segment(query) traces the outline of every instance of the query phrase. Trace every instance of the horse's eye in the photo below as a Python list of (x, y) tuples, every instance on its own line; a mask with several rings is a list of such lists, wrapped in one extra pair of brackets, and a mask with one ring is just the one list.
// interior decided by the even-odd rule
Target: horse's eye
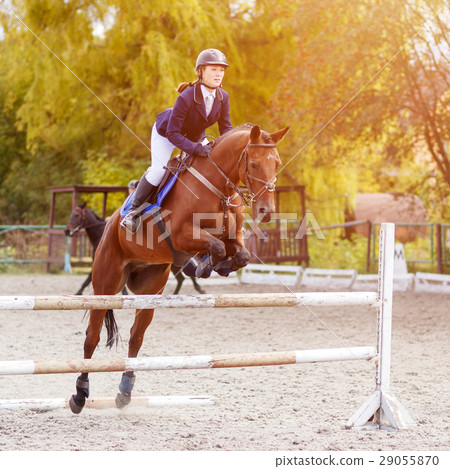
[(250, 161), (249, 163), (249, 167), (252, 169), (256, 169), (258, 167), (258, 163), (254, 161)]

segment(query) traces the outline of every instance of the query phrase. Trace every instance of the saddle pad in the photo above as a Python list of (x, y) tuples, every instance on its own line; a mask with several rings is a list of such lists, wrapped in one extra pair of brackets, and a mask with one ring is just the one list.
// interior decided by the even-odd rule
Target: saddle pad
[[(121, 207), (120, 214), (121, 217), (125, 217), (128, 213), (130, 209), (133, 199), (134, 199), (135, 191), (128, 195), (128, 196), (124, 202)], [(151, 208), (156, 206), (155, 204), (147, 206), (142, 213), (145, 213), (152, 209)]]
[[(170, 191), (181, 173), (177, 172), (171, 176), (167, 182), (159, 191), (157, 195), (157, 199), (155, 204), (149, 204), (144, 210), (141, 214), (145, 214), (149, 212), (155, 207), (161, 207), (162, 203), (164, 199)], [(120, 213), (121, 217), (124, 217), (129, 211), (135, 194), (135, 190), (127, 197), (122, 206)], [(189, 156), (188, 154), (183, 160), (183, 163)], [(167, 172), (171, 171), (171, 169), (168, 169)]]

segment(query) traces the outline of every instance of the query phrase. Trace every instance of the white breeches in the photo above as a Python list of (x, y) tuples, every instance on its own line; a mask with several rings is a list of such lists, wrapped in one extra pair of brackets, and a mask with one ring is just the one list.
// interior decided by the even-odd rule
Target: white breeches
[(151, 166), (146, 170), (145, 177), (148, 182), (154, 186), (158, 186), (164, 176), (165, 170), (164, 166), (166, 166), (172, 154), (175, 147), (168, 139), (162, 136), (157, 132), (155, 123), (152, 128), (151, 141)]

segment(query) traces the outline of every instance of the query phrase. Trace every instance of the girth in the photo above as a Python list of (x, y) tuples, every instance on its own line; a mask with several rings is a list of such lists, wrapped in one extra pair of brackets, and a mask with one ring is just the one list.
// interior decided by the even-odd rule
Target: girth
[(182, 267), (186, 261), (192, 257), (192, 254), (187, 252), (179, 251), (174, 248), (172, 243), (171, 236), (165, 224), (160, 211), (160, 207), (154, 206), (150, 212), (155, 222), (156, 227), (157, 227), (167, 244), (172, 254), (173, 260), (173, 264), (177, 267)]

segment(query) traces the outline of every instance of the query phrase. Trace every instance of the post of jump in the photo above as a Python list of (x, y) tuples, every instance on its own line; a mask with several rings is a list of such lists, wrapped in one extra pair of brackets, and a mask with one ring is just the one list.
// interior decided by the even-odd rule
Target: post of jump
[(392, 332), (392, 309), (394, 262), (395, 225), (390, 223), (382, 224), (379, 243), (378, 296), (381, 304), (378, 310), (377, 321), (378, 326), (377, 339), (378, 362), (376, 369), (376, 389), (349, 420), (346, 425), (347, 428), (362, 429), (401, 429), (416, 425), (404, 407), (390, 391), (391, 338)]
[[(415, 424), (406, 410), (390, 391), (390, 372), (395, 224), (385, 223), (381, 225), (380, 236), (378, 282), (378, 292), (309, 292), (247, 295), (243, 294), (189, 295), (176, 295), (82, 296), (70, 295), (53, 297), (9, 296), (0, 297), (0, 310), (42, 310), (117, 309), (174, 308), (209, 308), (335, 305), (368, 305), (377, 308), (377, 333), (376, 346), (347, 347), (338, 349), (301, 350), (259, 353), (185, 356), (179, 357), (156, 357), (97, 359), (0, 361), (0, 375), (67, 373), (94, 372), (164, 370), (262, 366), (349, 360), (367, 360), (376, 359), (375, 390), (346, 424), (346, 428), (399, 430)], [(63, 399), (54, 404), (41, 400), (24, 400), (0, 400), (0, 408), (16, 408), (30, 406), (35, 409), (38, 405), (62, 407), (67, 405)], [(185, 396), (182, 403), (208, 405), (213, 401), (207, 396), (197, 397)], [(144, 405), (159, 405), (147, 398), (143, 398)], [(92, 407), (104, 405), (94, 401)]]

